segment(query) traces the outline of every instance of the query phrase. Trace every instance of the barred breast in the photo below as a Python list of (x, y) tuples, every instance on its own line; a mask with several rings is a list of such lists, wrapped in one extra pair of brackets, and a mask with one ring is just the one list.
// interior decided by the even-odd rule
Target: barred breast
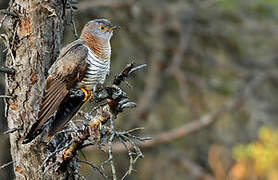
[(88, 64), (87, 69), (85, 76), (79, 84), (80, 87), (83, 87), (89, 90), (91, 90), (97, 83), (103, 84), (105, 80), (107, 75), (109, 74), (110, 66), (110, 60), (99, 60), (98, 57), (96, 57), (90, 49), (91, 48), (88, 48), (88, 52), (87, 61)]

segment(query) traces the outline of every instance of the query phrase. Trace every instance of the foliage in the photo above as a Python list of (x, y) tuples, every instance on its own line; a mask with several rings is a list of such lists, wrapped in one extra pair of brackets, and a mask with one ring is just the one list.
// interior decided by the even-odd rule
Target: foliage
[(278, 177), (278, 150), (277, 152), (278, 146), (278, 128), (274, 129), (267, 126), (264, 126), (260, 128), (258, 135), (258, 139), (246, 145), (240, 145), (235, 147), (233, 151), (234, 157), (236, 159), (236, 163), (232, 170), (232, 174), (235, 178), (240, 179), (247, 179), (252, 177), (256, 177), (262, 180), (276, 180)]

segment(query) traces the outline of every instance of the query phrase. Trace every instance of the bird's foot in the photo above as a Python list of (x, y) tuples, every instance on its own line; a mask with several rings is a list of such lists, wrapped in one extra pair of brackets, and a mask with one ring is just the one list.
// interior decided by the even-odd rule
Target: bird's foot
[(81, 88), (82, 92), (83, 91), (85, 96), (83, 100), (81, 101), (85, 101), (84, 102), (92, 98), (92, 94), (93, 96), (92, 90), (86, 90), (85, 88)]

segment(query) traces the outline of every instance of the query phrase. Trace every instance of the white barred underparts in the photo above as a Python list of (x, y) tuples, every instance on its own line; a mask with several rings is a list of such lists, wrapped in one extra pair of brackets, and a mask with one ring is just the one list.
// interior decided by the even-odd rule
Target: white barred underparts
[(87, 71), (85, 75), (85, 76), (80, 83), (81, 86), (84, 85), (89, 88), (92, 89), (97, 83), (103, 84), (105, 80), (107, 75), (109, 74), (110, 66), (110, 60), (99, 60), (99, 58), (95, 56), (93, 52), (87, 46), (88, 50), (88, 55), (87, 60), (88, 64)]

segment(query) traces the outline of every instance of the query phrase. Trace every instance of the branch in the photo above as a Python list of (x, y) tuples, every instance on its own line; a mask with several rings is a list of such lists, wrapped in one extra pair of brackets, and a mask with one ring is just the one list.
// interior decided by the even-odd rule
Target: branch
[(78, 160), (78, 162), (86, 164), (90, 166), (94, 169), (96, 169), (99, 173), (100, 171), (101, 177), (102, 175), (105, 179), (109, 179), (108, 178), (101, 169), (101, 168), (98, 167), (98, 166), (91, 163), (87, 161), (82, 160)]
[(14, 133), (16, 131), (24, 130), (23, 129), (23, 122), (20, 126), (10, 129), (4, 132), (3, 134), (7, 134)]
[(123, 71), (117, 76), (114, 78), (113, 83), (114, 85), (118, 86), (122, 83), (121, 82), (125, 81), (127, 77), (136, 71), (137, 71), (147, 66), (146, 64), (143, 64), (136, 67), (134, 67), (134, 63), (129, 63), (131, 64), (127, 64)]
[(114, 130), (115, 126), (114, 123), (115, 119), (112, 114), (111, 117), (110, 129), (113, 130), (112, 134), (109, 139), (108, 141), (109, 151), (108, 149), (109, 153), (108, 151), (109, 155), (109, 160), (111, 168), (113, 180), (117, 180), (116, 171), (115, 165), (113, 164), (115, 164), (113, 158), (113, 151), (112, 153), (113, 148), (112, 143), (114, 139), (115, 135), (115, 131)]
[(74, 16), (73, 13), (75, 9), (74, 10), (74, 6), (72, 6), (72, 2), (73, 4), (74, 2), (69, 1), (71, 2), (67, 2), (68, 7), (69, 5), (70, 13), (70, 23), (72, 24), (72, 28), (75, 38), (78, 39), (78, 33), (77, 35), (76, 25), (74, 20)]
[(180, 166), (186, 171), (197, 179), (208, 180), (213, 180), (215, 179), (200, 166), (192, 161), (186, 158), (179, 155), (180, 156), (176, 156), (171, 159), (173, 161)]
[(173, 56), (171, 64), (169, 65), (167, 69), (168, 73), (172, 75), (173, 77), (177, 82), (180, 88), (179, 87), (181, 97), (184, 101), (187, 99), (188, 95), (186, 84), (187, 79), (185, 75), (181, 69), (181, 64), (184, 57), (184, 53), (187, 51), (189, 46), (190, 40), (192, 33), (192, 24), (189, 24), (185, 32), (184, 32), (182, 28), (180, 27), (178, 32), (180, 35), (180, 41), (179, 45), (176, 50), (175, 55)]
[[(109, 87), (105, 88), (100, 91), (95, 95), (95, 99), (107, 99), (107, 104), (99, 107), (96, 115), (90, 120), (89, 125), (85, 127), (83, 132), (74, 140), (72, 144), (65, 152), (62, 159), (66, 162), (68, 159), (72, 158), (74, 154), (75, 154), (79, 147), (81, 147), (85, 140), (92, 136), (94, 140), (100, 136), (99, 127), (103, 124), (105, 124), (110, 117), (116, 117), (118, 113), (123, 111), (122, 110), (125, 108), (135, 107), (135, 103), (129, 102), (126, 97), (125, 93), (122, 92), (118, 87), (130, 74), (146, 66), (145, 64), (135, 67), (133, 63), (127, 65), (119, 75), (114, 78), (113, 83), (116, 87)], [(113, 122), (110, 123), (113, 124)]]
[(6, 9), (1, 9), (0, 12), (0, 30), (2, 27), (7, 30), (10, 29), (12, 29), (13, 25), (13, 21), (15, 20), (12, 20), (19, 17), (13, 12), (9, 11)]
[(143, 91), (141, 94), (143, 94), (138, 103), (138, 107), (136, 110), (136, 116), (140, 119), (145, 120), (156, 106), (158, 101), (158, 99), (165, 89), (166, 88), (161, 88), (164, 86), (167, 74), (166, 75), (165, 67), (169, 62), (166, 53), (167, 45), (164, 43), (163, 36), (165, 29), (163, 19), (160, 13), (153, 13), (153, 26), (157, 27), (156, 31), (151, 32), (150, 37), (151, 35), (151, 41), (157, 43), (153, 43), (150, 47), (154, 50), (151, 54), (150, 59), (150, 63), (147, 74), (145, 79), (145, 83)]
[(0, 95), (0, 98), (13, 98), (13, 96), (4, 95)]
[(0, 165), (0, 170), (5, 168), (14, 163), (12, 162), (14, 161), (11, 161), (7, 163), (1, 166)]
[(3, 66), (0, 66), (0, 72), (9, 74), (13, 75), (17, 72), (16, 71), (15, 69)]

